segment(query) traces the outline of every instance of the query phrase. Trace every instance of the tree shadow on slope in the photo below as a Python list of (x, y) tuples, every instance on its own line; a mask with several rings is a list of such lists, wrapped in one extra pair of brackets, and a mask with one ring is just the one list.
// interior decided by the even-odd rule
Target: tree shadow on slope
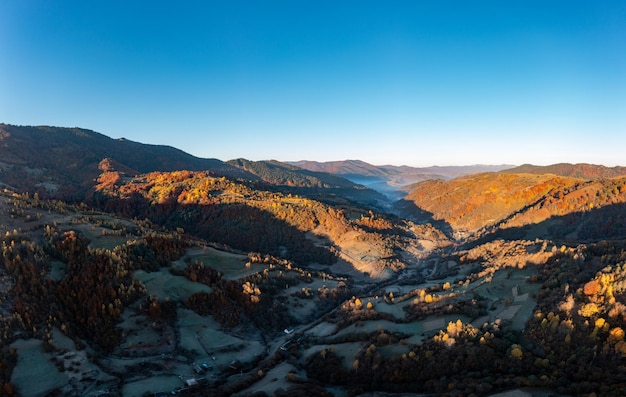
[(107, 199), (99, 198), (99, 207), (105, 210), (117, 213), (130, 218), (148, 219), (153, 223), (168, 228), (182, 228), (189, 234), (211, 242), (221, 243), (235, 249), (247, 252), (259, 252), (289, 259), (300, 265), (314, 262), (329, 265), (336, 261), (336, 255), (327, 247), (317, 245), (306, 237), (305, 232), (275, 217), (269, 212), (242, 204), (214, 204), (206, 205), (178, 203), (174, 200), (158, 204), (152, 203), (139, 194), (134, 194), (126, 199)]
[(626, 204), (620, 203), (605, 206), (590, 210), (574, 212), (560, 216), (553, 216), (543, 221), (518, 227), (508, 228), (495, 228), (486, 232), (480, 237), (468, 244), (474, 246), (498, 239), (510, 240), (531, 239), (535, 238), (575, 242), (589, 242), (607, 239), (626, 239)]
[(454, 231), (451, 225), (444, 220), (436, 219), (434, 218), (434, 214), (419, 207), (411, 200), (402, 199), (394, 203), (392, 210), (395, 215), (409, 220), (419, 224), (424, 224), (429, 223), (434, 227), (440, 231), (447, 237), (454, 240)]

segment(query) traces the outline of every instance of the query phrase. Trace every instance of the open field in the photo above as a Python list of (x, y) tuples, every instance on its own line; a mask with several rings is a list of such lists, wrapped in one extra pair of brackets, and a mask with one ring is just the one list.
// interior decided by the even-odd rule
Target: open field
[(18, 357), (17, 367), (15, 367), (11, 381), (15, 386), (21, 395), (34, 397), (45, 396), (53, 390), (61, 387), (68, 383), (69, 380), (66, 374), (61, 373), (51, 361), (49, 356), (44, 353), (41, 340), (33, 339), (25, 340), (21, 339), (12, 344), (13, 348), (17, 349)]
[(66, 264), (62, 262), (58, 261), (51, 261), (50, 266), (50, 271), (48, 276), (51, 280), (55, 281), (59, 281), (60, 280), (65, 276), (66, 270)]
[(72, 222), (72, 228), (77, 231), (81, 232), (86, 237), (90, 240), (90, 247), (95, 248), (100, 248), (112, 250), (117, 246), (121, 246), (129, 241), (134, 241), (138, 236), (128, 235), (124, 228), (133, 228), (134, 224), (128, 221), (119, 220), (105, 215), (93, 216), (83, 219), (81, 223)]
[[(319, 307), (318, 289), (323, 288), (333, 289), (340, 283), (335, 280), (325, 280), (313, 277), (311, 283), (300, 283), (282, 290), (278, 296), (284, 297), (285, 301), (284, 304), (287, 308), (291, 317), (298, 323), (303, 323), (309, 321), (313, 321), (315, 315), (318, 311)], [(308, 296), (305, 298), (299, 297), (295, 294), (302, 294)]]
[[(221, 327), (211, 316), (201, 316), (190, 310), (186, 309), (178, 309), (178, 326), (181, 331), (181, 343), (192, 343), (187, 340), (193, 339), (196, 346), (203, 351), (207, 350), (211, 352), (238, 345), (244, 342), (240, 339), (219, 331)], [(187, 335), (183, 338), (182, 334), (184, 331)], [(197, 349), (188, 349), (192, 351)]]
[[(265, 264), (253, 263), (246, 267), (248, 260), (247, 256), (218, 250), (210, 247), (203, 248), (201, 247), (194, 247), (187, 250), (186, 254), (186, 258), (192, 261), (197, 261), (218, 271), (227, 279), (236, 280), (263, 270), (269, 267)], [(179, 269), (185, 268), (186, 264), (180, 260), (173, 263), (173, 267)]]
[(322, 321), (318, 324), (312, 328), (307, 331), (307, 334), (309, 334), (316, 337), (322, 337), (331, 335), (335, 332), (336, 328), (336, 325), (334, 324)]
[(520, 270), (501, 270), (495, 273), (492, 281), (488, 284), (482, 284), (474, 289), (477, 294), (496, 301), (496, 307), (498, 308), (495, 313), (489, 316), (489, 320), (493, 321), (497, 318), (511, 321), (512, 328), (516, 330), (522, 330), (526, 322), (532, 315), (536, 302), (535, 296), (541, 285), (537, 283), (527, 283), (526, 279), (535, 273), (533, 269), (528, 268)]
[(410, 299), (405, 300), (401, 302), (391, 303), (384, 302), (382, 298), (376, 299), (376, 297), (369, 297), (363, 300), (365, 305), (372, 301), (373, 309), (374, 310), (381, 313), (385, 313), (389, 314), (398, 319), (404, 318), (405, 314), (404, 308), (411, 303)]
[(270, 370), (265, 374), (263, 379), (256, 383), (252, 386), (234, 395), (236, 396), (243, 397), (248, 396), (254, 393), (263, 392), (269, 395), (274, 395), (275, 392), (280, 389), (286, 390), (289, 384), (286, 378), (291, 374), (302, 376), (306, 374), (298, 374), (298, 369), (289, 363), (283, 362)]
[(140, 281), (146, 286), (148, 294), (156, 297), (161, 300), (171, 299), (177, 301), (183, 301), (195, 293), (200, 292), (211, 293), (211, 287), (203, 284), (191, 281), (184, 277), (171, 274), (168, 268), (163, 268), (156, 272), (148, 272), (141, 270), (136, 271), (133, 276)]
[(184, 381), (177, 376), (160, 376), (158, 377), (153, 377), (124, 384), (122, 391), (123, 397), (140, 397), (145, 396), (145, 393), (149, 392), (153, 393), (162, 392), (167, 392), (184, 386)]

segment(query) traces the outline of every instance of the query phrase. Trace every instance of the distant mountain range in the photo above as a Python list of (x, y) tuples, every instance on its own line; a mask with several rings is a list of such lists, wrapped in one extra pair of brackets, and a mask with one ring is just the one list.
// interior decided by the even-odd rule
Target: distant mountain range
[(600, 165), (582, 163), (576, 164), (562, 163), (545, 166), (539, 166), (528, 164), (502, 171), (508, 173), (550, 174), (568, 177), (579, 178), (590, 180), (619, 177), (626, 175), (626, 167), (619, 166), (613, 167), (608, 167)]
[(325, 162), (308, 161), (304, 161), (290, 162), (290, 164), (312, 171), (325, 172), (344, 176), (350, 178), (380, 178), (396, 182), (399, 185), (404, 185), (427, 179), (452, 179), (464, 175), (486, 172), (495, 172), (514, 167), (513, 165), (480, 165), (458, 166), (442, 166), (420, 167), (386, 165), (378, 166), (374, 165), (358, 160), (352, 160)]
[(384, 193), (393, 198), (398, 199), (404, 195), (400, 190), (405, 186), (422, 181), (434, 179), (449, 180), (460, 176), (485, 172), (495, 172), (514, 167), (513, 165), (481, 165), (459, 166), (439, 166), (423, 167), (397, 166), (389, 165), (377, 166), (358, 160), (347, 160), (327, 162), (305, 161), (289, 162), (294, 165), (311, 171), (324, 172), (340, 175), (352, 181)]
[(154, 171), (195, 170), (209, 170), (217, 174), (232, 177), (256, 177), (217, 159), (206, 159), (198, 158), (173, 147), (144, 144), (124, 139), (114, 139), (88, 129), (41, 126), (19, 126), (0, 124), (0, 183), (19, 190), (47, 192), (59, 197), (70, 198), (77, 198), (92, 186), (101, 171), (99, 167), (102, 160), (107, 159), (124, 168), (127, 173), (136, 174)]

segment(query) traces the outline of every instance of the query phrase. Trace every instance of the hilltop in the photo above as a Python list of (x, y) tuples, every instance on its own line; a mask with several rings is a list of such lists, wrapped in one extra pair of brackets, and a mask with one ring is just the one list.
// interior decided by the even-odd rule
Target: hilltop
[(252, 179), (256, 177), (216, 159), (200, 159), (173, 147), (138, 143), (123, 138), (114, 139), (88, 129), (41, 126), (35, 127), (0, 124), (0, 179), (5, 186), (24, 191), (38, 192), (41, 196), (80, 199), (100, 174), (100, 162), (105, 159), (116, 163), (118, 169), (130, 174), (158, 171), (191, 170), (209, 170), (216, 174), (237, 178), (242, 177)]

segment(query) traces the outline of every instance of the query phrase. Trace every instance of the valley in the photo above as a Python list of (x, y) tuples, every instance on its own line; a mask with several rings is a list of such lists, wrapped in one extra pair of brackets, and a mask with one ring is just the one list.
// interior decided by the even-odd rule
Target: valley
[[(528, 395), (621, 396), (626, 385), (626, 338), (624, 333), (626, 317), (626, 180), (620, 168), (579, 165), (472, 173), (448, 178), (428, 179), (405, 187), (398, 201), (341, 177), (273, 161), (268, 162), (201, 160), (175, 150), (110, 139), (82, 129), (2, 126), (0, 224), (3, 254), (0, 270), (0, 396), (330, 396), (411, 395), (488, 396), (511, 390)], [(67, 150), (75, 151), (81, 167), (66, 167)], [(36, 144), (40, 141), (58, 149), (56, 153)], [(129, 147), (141, 154), (130, 162)], [(163, 161), (149, 162), (150, 154), (162, 156)]]
[[(16, 362), (11, 382), (24, 395), (44, 395), (55, 389), (66, 395), (101, 395), (108, 393), (136, 396), (162, 392), (194, 393), (207, 388), (220, 390), (218, 394), (247, 395), (262, 392), (270, 394), (287, 390), (307, 378), (307, 367), (315, 364), (315, 355), (328, 354), (340, 358), (342, 371), (349, 371), (369, 346), (379, 346), (380, 360), (388, 360), (398, 355), (416, 354), (415, 347), (431, 341), (442, 330), (459, 321), (466, 327), (482, 329), (483, 325), (509, 321), (519, 330), (532, 315), (538, 284), (527, 284), (526, 280), (535, 270), (517, 270), (529, 257), (537, 258), (539, 263), (552, 255), (534, 243), (527, 243), (528, 258), (519, 257), (505, 270), (487, 270), (477, 261), (462, 266), (454, 260), (436, 257), (421, 261), (381, 278), (370, 277), (348, 263), (304, 269), (271, 256), (249, 255), (213, 247), (201, 241), (196, 241), (170, 261), (162, 260), (162, 266), (136, 270), (132, 273), (133, 283), (145, 297), (118, 307), (114, 302), (108, 304), (118, 332), (116, 344), (103, 356), (102, 346), (90, 346), (77, 335), (73, 337), (66, 324), (48, 320), (43, 329), (18, 332), (19, 339), (11, 345), (18, 357), (32, 357), (37, 359)], [(177, 241), (177, 234), (162, 234), (130, 221), (62, 205), (54, 210), (49, 205), (27, 198), (4, 193), (2, 225), (12, 219), (22, 244), (43, 243), (38, 235), (52, 224), (58, 230), (76, 230), (85, 240), (84, 249), (114, 257), (121, 246), (134, 246), (146, 232)], [(51, 264), (49, 269), (42, 265), (39, 282), (50, 285), (69, 276), (67, 267)], [(214, 299), (215, 287), (240, 300), (241, 307), (214, 308), (205, 299)], [(358, 245), (349, 247), (352, 256), (367, 254), (371, 261), (381, 260), (370, 249), (360, 250)], [(49, 381), (35, 386), (31, 380), (45, 372)], [(44, 316), (49, 309), (33, 307), (33, 316)], [(490, 290), (487, 285), (486, 277), (496, 278), (498, 286)], [(210, 279), (221, 277), (230, 283), (223, 286)], [(16, 325), (5, 319), (6, 333)], [(270, 322), (262, 311), (270, 309), (273, 313)], [(65, 316), (62, 310), (49, 316)], [(228, 292), (227, 286), (242, 289)], [(16, 217), (14, 207), (21, 208)], [(424, 250), (424, 259), (431, 253)], [(128, 240), (119, 245), (121, 237)]]

